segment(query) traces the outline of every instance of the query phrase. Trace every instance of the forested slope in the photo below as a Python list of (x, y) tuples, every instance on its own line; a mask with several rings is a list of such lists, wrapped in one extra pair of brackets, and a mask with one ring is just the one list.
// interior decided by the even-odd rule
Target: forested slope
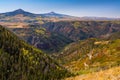
[(69, 75), (70, 73), (62, 67), (55, 61), (45, 54), (42, 51), (35, 48), (27, 44), (23, 41), (19, 39), (18, 38), (16, 35), (6, 29), (1, 26), (0, 27), (0, 79), (3, 80), (53, 80), (60, 79), (64, 77)]

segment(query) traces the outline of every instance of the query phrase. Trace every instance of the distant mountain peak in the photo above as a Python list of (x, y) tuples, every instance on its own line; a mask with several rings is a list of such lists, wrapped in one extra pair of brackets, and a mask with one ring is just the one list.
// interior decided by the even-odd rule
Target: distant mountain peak
[(22, 9), (16, 9), (18, 10), (14, 10), (13, 12), (22, 13), (27, 12)]
[(52, 11), (48, 13), (44, 13), (50, 15), (54, 15), (59, 14), (53, 11)]
[(65, 17), (71, 17), (68, 15), (57, 13), (53, 11), (51, 11), (51, 12), (43, 14), (44, 16), (49, 17), (60, 17), (58, 18)]
[(52, 11), (48, 14), (57, 14), (53, 11)]
[(18, 9), (14, 11), (21, 12), (26, 12), (22, 9)]
[(21, 14), (25, 16), (33, 17), (36, 16), (35, 14), (25, 11), (22, 9), (18, 9), (10, 12), (2, 13), (6, 16), (15, 16)]

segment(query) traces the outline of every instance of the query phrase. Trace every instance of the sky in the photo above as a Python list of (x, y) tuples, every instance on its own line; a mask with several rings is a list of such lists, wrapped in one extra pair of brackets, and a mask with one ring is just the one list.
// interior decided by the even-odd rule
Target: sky
[(82, 17), (87, 16), (92, 17), (96, 16), (97, 17), (107, 17), (120, 18), (120, 0), (0, 0), (0, 13), (12, 11), (18, 9), (24, 9), (22, 10), (28, 11), (34, 13), (47, 13), (53, 11), (57, 13), (59, 13), (75, 16)]

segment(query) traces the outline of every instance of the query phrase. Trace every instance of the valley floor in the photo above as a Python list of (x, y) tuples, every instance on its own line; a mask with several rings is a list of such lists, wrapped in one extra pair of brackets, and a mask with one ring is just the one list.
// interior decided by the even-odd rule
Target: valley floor
[(120, 80), (120, 67), (117, 67), (113, 68), (106, 70), (98, 72), (86, 74), (84, 75), (80, 75), (78, 76), (65, 79), (66, 80)]

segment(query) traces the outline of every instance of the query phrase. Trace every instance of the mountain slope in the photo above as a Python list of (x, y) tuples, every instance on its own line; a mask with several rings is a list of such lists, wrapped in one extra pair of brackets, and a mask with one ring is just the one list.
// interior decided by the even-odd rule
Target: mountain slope
[(52, 53), (60, 51), (62, 48), (63, 50), (63, 47), (72, 42), (72, 40), (60, 34), (52, 32), (47, 31), (44, 27), (38, 26), (34, 26), (31, 28), (16, 28), (11, 30), (19, 36), (19, 37), (23, 39), (30, 44), (33, 45), (38, 48), (43, 50), (48, 53)]
[(41, 25), (47, 30), (51, 32), (55, 32), (63, 35), (69, 38), (74, 41), (81, 40), (93, 37), (99, 37), (103, 35), (110, 34), (116, 32), (120, 32), (120, 26), (119, 28), (120, 24), (120, 21), (62, 21), (58, 22), (51, 22)]
[(55, 61), (41, 51), (27, 44), (23, 41), (19, 39), (18, 38), (18, 37), (11, 32), (7, 30), (1, 26), (0, 27), (0, 79), (5, 80), (37, 80), (53, 80), (60, 79), (70, 74), (69, 73)]
[(58, 58), (60, 59), (59, 62), (63, 64), (64, 64), (64, 66), (72, 72), (76, 74), (85, 74), (93, 72), (96, 72), (102, 70), (108, 69), (113, 67), (120, 66), (120, 58), (119, 60), (120, 54), (120, 40), (119, 38), (115, 40), (103, 40), (95, 39), (91, 39), (80, 41), (73, 43), (68, 46), (67, 45), (63, 51), (62, 50), (60, 55), (58, 55), (57, 60)]

